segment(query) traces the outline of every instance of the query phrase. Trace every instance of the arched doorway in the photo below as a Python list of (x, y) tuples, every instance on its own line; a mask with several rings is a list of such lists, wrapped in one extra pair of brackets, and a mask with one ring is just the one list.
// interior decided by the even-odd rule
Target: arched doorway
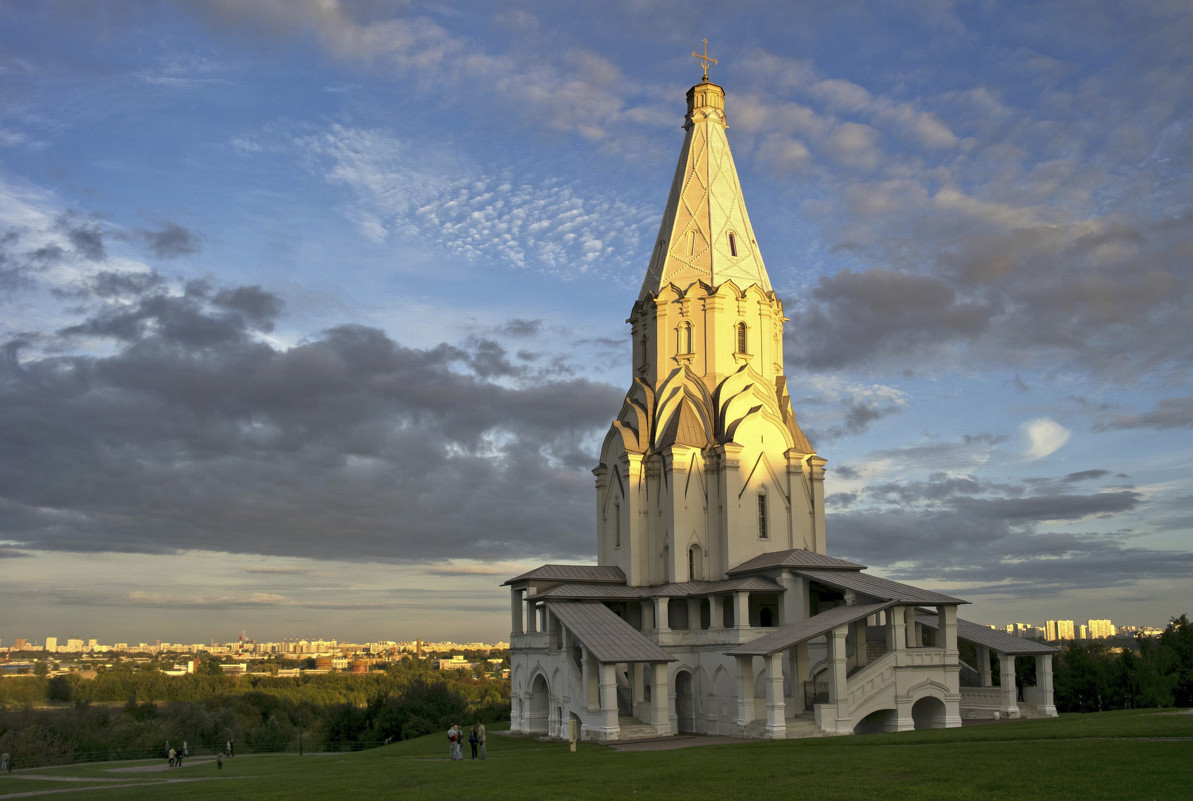
[(695, 697), (692, 674), (685, 670), (677, 673), (675, 679), (677, 724), (679, 733), (696, 733), (695, 716)]
[(912, 708), (912, 716), (915, 730), (945, 728), (946, 720), (946, 708), (944, 702), (937, 698), (928, 696), (917, 701)]
[(549, 730), (550, 707), (549, 702), (549, 687), (543, 674), (539, 674), (531, 681), (527, 725), (527, 732), (534, 734), (547, 734)]

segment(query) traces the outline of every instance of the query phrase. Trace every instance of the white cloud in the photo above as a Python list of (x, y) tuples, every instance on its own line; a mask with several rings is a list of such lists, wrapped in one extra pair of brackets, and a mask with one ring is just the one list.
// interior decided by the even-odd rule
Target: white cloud
[(1049, 455), (1063, 447), (1071, 436), (1071, 432), (1051, 419), (1045, 418), (1039, 418), (1023, 423), (1021, 429), (1028, 438), (1030, 444), (1025, 454), (1026, 458), (1031, 461), (1036, 461)]

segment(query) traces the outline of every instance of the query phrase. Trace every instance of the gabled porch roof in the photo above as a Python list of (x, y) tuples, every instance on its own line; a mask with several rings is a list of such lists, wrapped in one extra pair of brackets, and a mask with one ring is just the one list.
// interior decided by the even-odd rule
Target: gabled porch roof
[(697, 598), (738, 591), (782, 592), (784, 588), (772, 579), (760, 576), (740, 576), (717, 582), (687, 582), (645, 587), (628, 587), (609, 583), (597, 584), (582, 582), (570, 582), (559, 585), (533, 596), (536, 599), (632, 600), (645, 600), (657, 597), (680, 598)]
[(729, 576), (756, 571), (771, 569), (778, 567), (799, 568), (810, 568), (832, 570), (857, 571), (863, 570), (866, 566), (799, 548), (782, 551), (765, 553), (746, 561), (728, 571)]
[(617, 583), (625, 583), (625, 576), (622, 570), (615, 566), (546, 564), (503, 582), (503, 585), (510, 585), (524, 581), (541, 581)]
[[(992, 629), (966, 620), (957, 619), (957, 637), (988, 647), (997, 652), (1009, 655), (1039, 655), (1056, 653), (1059, 649)], [(917, 622), (934, 630), (939, 627), (938, 615), (920, 613), (916, 617)]]
[(799, 622), (780, 628), (725, 653), (731, 656), (765, 656), (787, 648), (826, 633), (841, 625), (852, 623), (893, 606), (895, 602), (883, 602), (859, 605), (842, 605)]
[(672, 662), (678, 660), (640, 633), (601, 603), (590, 603), (567, 601), (548, 601), (547, 609), (560, 620), (600, 663), (635, 662)]
[(797, 569), (797, 573), (821, 583), (841, 589), (860, 593), (871, 597), (904, 604), (943, 605), (965, 604), (970, 602), (960, 599), (860, 572), (837, 570)]

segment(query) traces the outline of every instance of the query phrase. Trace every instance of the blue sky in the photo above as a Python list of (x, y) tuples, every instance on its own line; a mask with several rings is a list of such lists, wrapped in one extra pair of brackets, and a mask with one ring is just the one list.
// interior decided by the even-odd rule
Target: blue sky
[(271, 0), (0, 3), (0, 622), (0, 639), (91, 636), (106, 640), (322, 637), (504, 639), (510, 618), (502, 580), (540, 562), (594, 560), (593, 477), (597, 448), (630, 380), (627, 316), (638, 291), (682, 140), (683, 92), (701, 76), (691, 52), (709, 38), (713, 79), (726, 88), (729, 135), (760, 249), (787, 311), (786, 364), (796, 416), (829, 466), (828, 551), (894, 578), (970, 599), (962, 616), (985, 623), (1100, 618), (1155, 626), (1192, 609), (1193, 298), (1193, 13), (1185, 3), (755, 2), (706, 9), (659, 1), (583, 4)]

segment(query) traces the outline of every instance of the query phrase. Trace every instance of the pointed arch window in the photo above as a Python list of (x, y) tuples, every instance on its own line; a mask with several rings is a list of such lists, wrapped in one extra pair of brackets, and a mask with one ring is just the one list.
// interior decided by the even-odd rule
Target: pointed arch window
[(758, 530), (760, 539), (769, 539), (768, 526), (767, 503), (767, 497), (765, 491), (760, 491), (757, 498), (758, 510)]
[(737, 352), (744, 354), (748, 352), (747, 347), (748, 343), (747, 334), (747, 325), (743, 322), (739, 322), (736, 326), (736, 340)]

